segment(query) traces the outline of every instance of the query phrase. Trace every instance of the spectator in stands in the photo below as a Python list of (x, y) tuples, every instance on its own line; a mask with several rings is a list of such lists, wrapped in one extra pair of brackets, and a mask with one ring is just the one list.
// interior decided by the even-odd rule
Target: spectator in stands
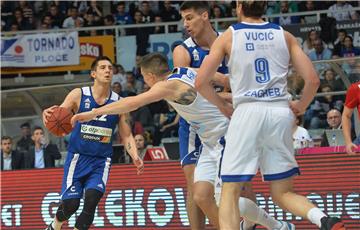
[(346, 30), (342, 29), (340, 29), (337, 34), (337, 38), (334, 43), (333, 56), (333, 58), (338, 58), (340, 57), (340, 53), (341, 51), (344, 47), (344, 40), (347, 35), (347, 34)]
[(6, 170), (8, 170), (23, 169), (24, 159), (23, 153), (12, 150), (12, 138), (8, 136), (2, 136), (1, 141), (1, 171)]
[(101, 19), (103, 15), (103, 11), (102, 7), (98, 4), (96, 0), (91, 0), (90, 2), (90, 6), (87, 7), (86, 13), (89, 14), (93, 14), (95, 19), (95, 21), (100, 21), (100, 19)]
[[(150, 27), (146, 27), (140, 28), (142, 27), (137, 27), (135, 28), (131, 28), (127, 30), (126, 34), (129, 35), (135, 35), (136, 37), (136, 43), (137, 47), (136, 54), (138, 56), (142, 56), (146, 54), (147, 52), (147, 47), (149, 46), (148, 39), (149, 41), (149, 36), (151, 32), (152, 28)], [(143, 14), (141, 11), (137, 10), (134, 14), (134, 24), (142, 24), (143, 22)]]
[(132, 72), (135, 77), (135, 79), (136, 79), (144, 83), (144, 80), (140, 70), (139, 64), (141, 60), (142, 57), (138, 55), (137, 54), (135, 62), (135, 66), (133, 67)]
[(35, 27), (35, 23), (33, 10), (30, 6), (28, 2), (29, 1), (19, 1), (19, 7), (22, 11), (23, 17), (31, 26), (31, 29), (34, 29)]
[(353, 83), (358, 82), (360, 81), (360, 60), (356, 60), (354, 65), (351, 67), (354, 67), (350, 70), (352, 71), (348, 74), (349, 81)]
[(135, 78), (132, 72), (128, 72), (127, 71), (126, 76), (127, 81), (125, 90), (132, 92), (136, 94), (140, 93), (142, 89), (142, 87), (143, 83), (136, 79)]
[(334, 108), (330, 110), (329, 110), (327, 114), (327, 122), (328, 126), (327, 129), (342, 129), (341, 120), (341, 114), (340, 110)]
[[(210, 15), (211, 19), (221, 19), (225, 17), (225, 14), (222, 9), (219, 5), (215, 4), (212, 8), (211, 10), (211, 14)], [(218, 22), (218, 28), (219, 30), (223, 30), (227, 29), (228, 25), (226, 22)]]
[[(159, 16), (160, 14), (162, 18), (162, 21), (166, 22), (179, 21), (181, 17), (180, 16), (179, 11), (174, 8), (171, 3), (171, 1), (164, 1), (163, 4), (164, 8), (159, 12)], [(169, 32), (177, 32), (177, 26), (169, 26)]]
[[(10, 26), (9, 26), (13, 17), (13, 2), (5, 1), (0, 1), (1, 7), (1, 20), (4, 24), (3, 26), (5, 30), (9, 30), (10, 28)], [(2, 31), (4, 31), (3, 29)]]
[(25, 168), (29, 169), (34, 168), (44, 168), (55, 167), (55, 160), (60, 159), (61, 159), (61, 155), (59, 151), (57, 146), (53, 144), (47, 143), (44, 136), (44, 132), (42, 128), (40, 127), (35, 127), (33, 131), (32, 138), (35, 144), (28, 152), (24, 154), (25, 162)]
[[(328, 10), (330, 10), (333, 12), (329, 12), (328, 15), (329, 17), (333, 17), (334, 18), (338, 21), (353, 20), (357, 20), (358, 18), (356, 11), (352, 10), (353, 9), (352, 5), (342, 0), (337, 0), (336, 3), (331, 6), (330, 6)], [(347, 10), (345, 11), (340, 11), (342, 10)]]
[[(313, 49), (308, 55), (309, 57), (312, 61), (326, 60), (330, 60), (332, 57), (332, 53), (330, 49), (324, 47), (322, 40), (319, 38), (313, 42), (314, 51)], [(315, 67), (318, 72), (319, 73), (323, 71), (324, 69), (328, 68), (328, 64), (322, 63), (318, 64), (315, 64)]]
[(44, 30), (44, 28), (49, 29), (58, 29), (58, 27), (54, 27), (53, 24), (53, 19), (51, 15), (52, 14), (48, 14), (44, 15), (44, 16), (41, 21), (41, 25), (43, 26), (41, 26)]
[(112, 83), (112, 91), (113, 91), (119, 95), (121, 97), (125, 97), (129, 96), (129, 92), (128, 91), (124, 91), (122, 90), (123, 88), (120, 82), (116, 82)]
[(347, 35), (344, 39), (344, 46), (341, 48), (340, 53), (340, 57), (350, 57), (359, 56), (360, 54), (360, 49), (356, 47), (353, 46), (353, 38), (351, 36)]
[(329, 68), (323, 72), (323, 80), (321, 81), (321, 85), (326, 85), (326, 84), (331, 86), (331, 88), (335, 91), (341, 91), (345, 89), (344, 86), (343, 81), (342, 83), (341, 79), (336, 79), (335, 73), (333, 69)]
[(15, 32), (15, 31), (19, 31), (19, 25), (15, 22), (13, 23), (12, 23), (10, 27), (10, 31)]
[(297, 149), (308, 147), (312, 146), (312, 142), (313, 142), (307, 130), (299, 125), (303, 124), (302, 123), (302, 116), (297, 116), (294, 123), (293, 128), (293, 138), (294, 148)]
[(315, 40), (319, 38), (319, 35), (317, 31), (315, 30), (311, 30), (308, 32), (307, 39), (304, 41), (303, 46), (303, 50), (307, 55), (312, 51), (314, 50), (313, 43), (314, 45)]
[[(165, 33), (165, 29), (164, 26), (155, 26), (154, 29), (153, 33), (156, 34), (161, 34)], [(162, 18), (161, 15), (155, 15), (154, 23), (160, 23), (162, 22)]]
[[(301, 11), (309, 12), (310, 11), (314, 11), (318, 10), (317, 6), (314, 1), (305, 1), (300, 3), (300, 7)], [(317, 15), (315, 14), (313, 15), (307, 15), (301, 16), (301, 24), (308, 24), (317, 23)]]
[(346, 152), (349, 154), (355, 154), (354, 150), (357, 146), (355, 145), (360, 145), (360, 135), (352, 142), (353, 139), (351, 135), (351, 120), (352, 114), (355, 108), (357, 108), (358, 112), (358, 123), (360, 120), (360, 82), (359, 82), (352, 84), (349, 88), (346, 95), (346, 98), (344, 110), (342, 115), (343, 131), (345, 141), (346, 145)]
[[(288, 25), (300, 23), (300, 17), (298, 16), (281, 16), (279, 17), (274, 19), (274, 23), (278, 24), (282, 26), (284, 25)], [(282, 14), (291, 13), (289, 10), (289, 5), (288, 1), (281, 1), (280, 4), (280, 11)]]
[(116, 7), (116, 12), (114, 16), (117, 25), (133, 24), (133, 20), (131, 16), (127, 11), (126, 13), (125, 6), (125, 2), (119, 2)]
[[(113, 26), (115, 25), (115, 21), (113, 16), (111, 14), (104, 16), (104, 26)], [(113, 29), (105, 29), (104, 31), (104, 35), (113, 35), (114, 37), (115, 33), (115, 30)]]
[(82, 17), (78, 16), (78, 13), (77, 8), (72, 6), (72, 7), (69, 8), (69, 12), (70, 16), (65, 19), (62, 26), (64, 28), (75, 28), (76, 26), (83, 25), (84, 23), (84, 19)]
[(140, 11), (142, 12), (142, 22), (145, 23), (149, 23), (154, 22), (155, 16), (154, 12), (151, 9), (150, 5), (148, 1), (142, 1), (141, 3), (141, 7)]
[(16, 8), (14, 12), (14, 16), (12, 20), (11, 24), (17, 24), (19, 30), (29, 30), (33, 29), (32, 25), (30, 24), (28, 20), (23, 17), (23, 14), (21, 9), (20, 8)]
[(125, 88), (126, 86), (126, 82), (127, 82), (126, 78), (126, 74), (123, 66), (119, 64), (114, 64), (113, 68), (113, 72), (112, 85), (115, 82), (119, 82), (121, 84), (122, 88)]
[(64, 15), (63, 14), (59, 12), (57, 5), (53, 4), (52, 4), (49, 9), (49, 12), (53, 19), (53, 24), (54, 28), (59, 27), (57, 28), (62, 28), (63, 23), (64, 19)]
[(30, 125), (27, 121), (26, 123), (21, 124), (20, 129), (21, 127), (21, 138), (16, 144), (16, 150), (23, 153), (28, 151), (33, 144), (34, 144), (31, 137), (31, 132)]
[(135, 134), (134, 140), (135, 138), (135, 142), (139, 157), (142, 159), (143, 159), (145, 155), (147, 148), (146, 150), (146, 145), (144, 136), (141, 134), (137, 134), (136, 136)]

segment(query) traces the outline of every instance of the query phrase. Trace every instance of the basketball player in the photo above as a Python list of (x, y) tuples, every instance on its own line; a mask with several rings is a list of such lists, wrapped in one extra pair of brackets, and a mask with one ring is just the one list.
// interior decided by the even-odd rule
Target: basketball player
[[(128, 114), (114, 114), (95, 117), (90, 121), (82, 124), (76, 123), (71, 135), (68, 150), (67, 158), (64, 167), (64, 174), (62, 188), (61, 203), (58, 209), (54, 220), (47, 229), (61, 229), (63, 222), (68, 220), (78, 208), (85, 189), (84, 207), (75, 224), (75, 229), (84, 230), (88, 229), (92, 223), (94, 218), (94, 213), (97, 205), (104, 193), (111, 165), (112, 145), (112, 135), (118, 123), (119, 131), (124, 143), (125, 148), (132, 158), (137, 169), (137, 173), (141, 174), (143, 170), (143, 162), (138, 156), (134, 139), (132, 133)], [(89, 87), (76, 88), (70, 92), (60, 106), (68, 109), (74, 112), (85, 112), (118, 101), (119, 97), (116, 93), (111, 91), (110, 86), (113, 73), (111, 60), (107, 57), (99, 57), (92, 63), (90, 76), (95, 80), (93, 86)], [(43, 119), (45, 126), (56, 105), (43, 111)]]
[[(203, 96), (218, 107), (227, 117), (232, 116), (226, 138), (226, 146), (221, 167), (221, 178), (223, 182), (219, 214), (221, 229), (237, 230), (240, 226), (239, 219), (239, 208), (237, 203), (242, 185), (246, 182), (250, 181), (260, 167), (264, 180), (269, 181), (272, 199), (279, 206), (295, 215), (308, 219), (322, 229), (345, 229), (339, 218), (328, 217), (304, 197), (293, 193), (293, 176), (300, 173), (293, 152), (292, 133), (292, 126), (295, 116), (302, 114), (313, 99), (319, 85), (319, 80), (311, 62), (298, 45), (296, 39), (290, 34), (277, 25), (265, 22), (261, 18), (264, 13), (267, 1), (237, 1), (237, 13), (241, 22), (232, 26), (221, 35), (213, 44), (209, 55), (204, 61), (199, 71), (195, 86)], [(208, 78), (215, 73), (217, 68), (225, 57), (229, 58), (230, 85), (232, 90), (233, 106), (228, 103), (216, 94)], [(304, 78), (305, 83), (302, 99), (288, 103), (287, 82), (288, 67), (290, 60), (299, 74)]]
[[(219, 34), (213, 29), (209, 19), (209, 7), (206, 1), (184, 1), (180, 7), (180, 11), (185, 29), (190, 36), (180, 45), (175, 48), (173, 52), (173, 62), (175, 67), (186, 67), (199, 68), (206, 55), (208, 55), (210, 47)], [(197, 135), (192, 132), (188, 123), (182, 118), (180, 118), (179, 125), (179, 136), (180, 158), (181, 164), (187, 184), (187, 192), (186, 207), (191, 229), (205, 229), (205, 216), (203, 212), (193, 199), (194, 194), (193, 190), (194, 178), (194, 171), (196, 162), (199, 156), (199, 148), (201, 143)], [(209, 196), (212, 192), (205, 193), (209, 190), (206, 186), (202, 195), (203, 205), (208, 206), (203, 208), (216, 210), (211, 207), (213, 203), (206, 202), (209, 198), (205, 195)], [(218, 69), (219, 73), (227, 74), (228, 70), (224, 62)]]
[[(133, 97), (127, 97), (122, 100), (88, 112), (77, 114), (72, 119), (72, 123), (79, 121), (84, 122), (103, 114), (112, 114), (129, 112), (147, 104), (164, 99), (168, 101), (178, 113), (190, 123), (190, 127), (198, 134), (202, 143), (201, 153), (196, 166), (194, 174), (194, 183), (205, 182), (211, 184), (213, 189), (215, 180), (218, 172), (217, 165), (225, 144), (223, 139), (229, 122), (227, 118), (213, 105), (204, 100), (194, 89), (194, 82), (197, 74), (194, 70), (187, 68), (175, 68), (171, 74), (166, 58), (162, 55), (158, 53), (145, 55), (140, 64), (142, 74), (146, 83), (152, 88), (148, 91)], [(291, 224), (277, 221), (269, 216), (252, 201), (246, 198), (242, 198), (236, 202), (242, 207), (244, 212), (240, 214), (253, 222), (257, 222), (271, 229), (276, 229), (287, 230)], [(208, 216), (211, 223), (218, 228), (218, 224), (217, 207), (214, 216)], [(208, 191), (209, 202), (213, 202), (215, 206), (214, 195), (214, 189)], [(195, 188), (195, 194), (197, 193)]]
[[(357, 108), (358, 112), (358, 119), (360, 119), (360, 82), (356, 82), (351, 85), (350, 86), (347, 91), (344, 109), (342, 115), (342, 125), (344, 137), (346, 145), (346, 152), (351, 155), (355, 154), (355, 150), (360, 143), (360, 133), (357, 138), (352, 143), (351, 136), (351, 119), (354, 109)], [(356, 120), (356, 116), (354, 119)]]

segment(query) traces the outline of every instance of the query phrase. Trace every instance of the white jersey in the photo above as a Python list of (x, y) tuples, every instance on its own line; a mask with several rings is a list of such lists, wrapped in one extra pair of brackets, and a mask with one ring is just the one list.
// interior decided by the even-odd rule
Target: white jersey
[(230, 76), (230, 83), (232, 92), (234, 109), (241, 103), (261, 101), (286, 101), (289, 97), (287, 90), (287, 80), (288, 68), (290, 60), (290, 56), (282, 27), (271, 23), (266, 22), (264, 23), (241, 23), (235, 24), (230, 27), (232, 31), (232, 45), (230, 57), (228, 64)]
[[(203, 143), (216, 143), (219, 139), (225, 135), (228, 125), (229, 121), (220, 111), (217, 107), (209, 102), (198, 93), (196, 97), (192, 103), (188, 105), (183, 105), (172, 101), (168, 101), (179, 114), (181, 116), (186, 120), (199, 136)], [(193, 87), (197, 74), (194, 70), (187, 68), (176, 68), (173, 72), (167, 79), (169, 81), (174, 80), (178, 80), (187, 84)]]

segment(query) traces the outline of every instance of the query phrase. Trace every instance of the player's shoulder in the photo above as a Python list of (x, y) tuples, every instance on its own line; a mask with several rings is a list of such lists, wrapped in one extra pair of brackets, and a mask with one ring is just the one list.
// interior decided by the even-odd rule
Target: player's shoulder
[(183, 40), (183, 44), (182, 42), (183, 46), (185, 46), (189, 48), (194, 47), (198, 46), (197, 45), (191, 37), (187, 38), (184, 42)]
[(81, 96), (82, 92), (82, 88), (74, 88), (74, 89), (70, 91), (69, 95), (74, 96)]

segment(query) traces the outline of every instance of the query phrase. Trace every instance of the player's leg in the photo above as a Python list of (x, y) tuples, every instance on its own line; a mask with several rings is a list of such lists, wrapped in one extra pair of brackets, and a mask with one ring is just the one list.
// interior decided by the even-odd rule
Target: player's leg
[(62, 184), (61, 201), (60, 205), (52, 222), (47, 229), (53, 229), (57, 230), (61, 229), (62, 224), (70, 218), (77, 210), (79, 206), (83, 191), (83, 187), (80, 182), (80, 178), (84, 175), (82, 168), (85, 164), (82, 163), (82, 159), (80, 155), (76, 154), (68, 153), (64, 166), (64, 173), (63, 180)]
[(220, 204), (219, 211), (219, 219), (220, 229), (240, 229), (240, 220), (239, 199), (241, 191), (241, 187), (243, 186), (243, 183), (235, 182), (224, 182), (222, 188)]
[(201, 209), (198, 206), (193, 199), (193, 193), (194, 175), (195, 165), (197, 160), (199, 156), (199, 148), (201, 143), (198, 137), (193, 130), (191, 130), (189, 125), (182, 117), (179, 122), (179, 142), (180, 158), (187, 185), (186, 204), (187, 213), (190, 224), (191, 229), (196, 230), (205, 228), (205, 216)]
[(111, 164), (111, 158), (107, 158), (87, 157), (87, 166), (91, 169), (86, 180), (84, 184), (85, 192), (84, 207), (81, 213), (77, 219), (75, 224), (75, 228), (81, 230), (87, 230), (91, 225), (93, 221), (96, 208), (101, 198), (105, 192), (107, 182), (110, 170)]
[(94, 219), (95, 210), (100, 200), (103, 195), (103, 193), (98, 190), (94, 189), (87, 189), (85, 192), (84, 206), (82, 211), (78, 218), (77, 219), (75, 225), (75, 229), (82, 230), (88, 230), (92, 223)]
[(187, 185), (186, 204), (187, 211), (188, 217), (190, 223), (191, 229), (195, 230), (198, 229), (204, 229), (205, 227), (205, 216), (203, 212), (193, 199), (193, 194), (194, 176), (195, 164), (190, 164), (183, 166), (183, 170), (186, 180)]
[[(268, 109), (268, 117), (271, 121), (265, 125), (266, 129), (262, 132), (267, 134), (263, 136), (264, 143), (262, 144), (264, 151), (260, 159), (260, 167), (265, 181), (270, 181), (270, 190), (273, 202), (283, 209), (296, 215), (309, 220), (320, 228), (322, 225), (321, 220), (327, 220), (326, 215), (306, 198), (293, 192), (293, 177), (300, 173), (294, 154), (293, 143), (291, 136), (292, 133), (293, 115), (289, 108), (284, 108), (272, 107)], [(335, 225), (334, 229), (333, 227), (328, 228), (334, 230), (344, 228), (340, 220), (332, 219), (327, 219), (335, 223), (325, 223), (331, 225)]]

